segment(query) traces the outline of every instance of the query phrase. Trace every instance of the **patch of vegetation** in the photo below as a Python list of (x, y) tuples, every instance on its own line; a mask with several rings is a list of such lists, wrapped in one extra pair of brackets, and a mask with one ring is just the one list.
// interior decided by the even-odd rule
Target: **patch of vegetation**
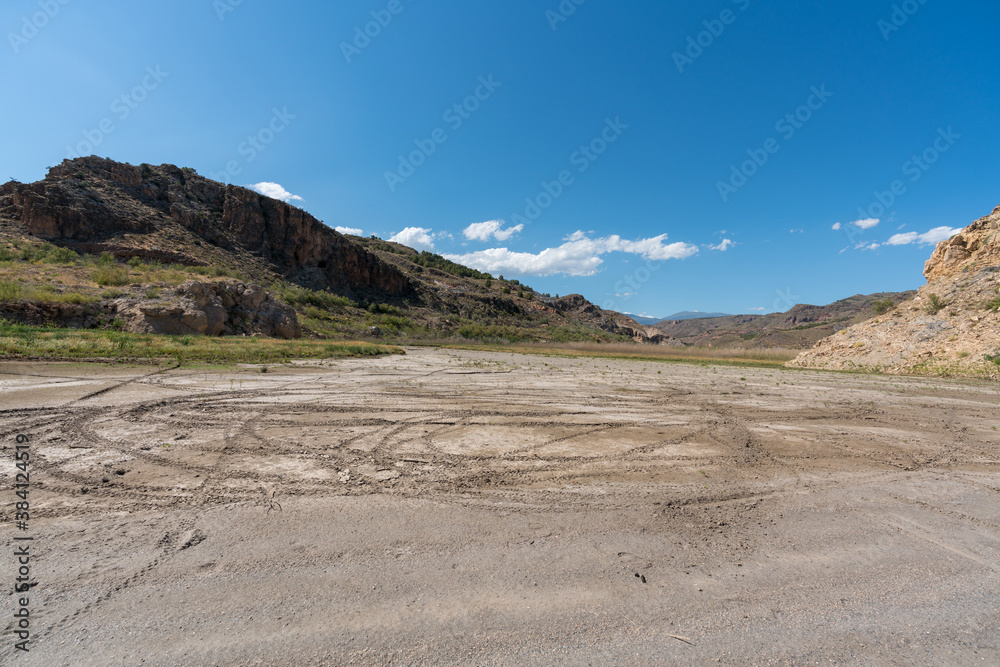
[(70, 303), (75, 304), (95, 303), (101, 299), (97, 296), (70, 291), (60, 291), (51, 285), (33, 286), (26, 286), (13, 281), (0, 281), (0, 302), (22, 302)]
[(517, 342), (527, 340), (531, 338), (528, 334), (514, 327), (495, 325), (467, 324), (459, 327), (457, 332), (460, 337), (468, 339), (490, 342)]
[[(642, 346), (631, 343), (608, 343), (580, 342), (564, 344), (556, 344), (539, 342), (514, 345), (445, 345), (449, 347), (482, 349), (549, 356), (627, 359), (657, 362), (679, 362), (739, 366), (768, 367), (784, 370), (784, 364), (798, 355), (799, 350), (773, 349), (750, 350), (735, 348), (715, 348)], [(797, 369), (786, 369), (793, 373)]]
[(399, 316), (403, 313), (396, 307), (390, 304), (378, 303), (372, 303), (367, 306), (366, 310), (371, 313), (376, 314), (394, 315)]
[(740, 335), (741, 338), (746, 341), (750, 341), (755, 340), (761, 337), (761, 334), (757, 332), (746, 332)]
[(345, 297), (334, 294), (332, 292), (312, 290), (295, 285), (275, 285), (271, 290), (284, 301), (293, 306), (311, 306), (327, 310), (337, 310), (347, 307), (357, 305)]
[(423, 251), (418, 255), (411, 258), (412, 262), (422, 267), (432, 268), (460, 277), (464, 277), (484, 280), (491, 275), (450, 261), (439, 255), (427, 251)]
[(23, 289), (21, 285), (12, 281), (0, 281), (0, 302), (13, 302), (20, 301), (23, 293)]
[(873, 309), (876, 314), (880, 315), (886, 313), (895, 306), (895, 302), (890, 298), (882, 298), (884, 299), (879, 299), (873, 302)]
[(928, 298), (929, 302), (925, 309), (928, 314), (935, 315), (948, 305), (936, 294), (931, 293)]
[(0, 357), (9, 358), (79, 359), (105, 359), (145, 363), (160, 363), (167, 360), (177, 363), (249, 364), (286, 362), (295, 359), (325, 359), (403, 354), (403, 350), (397, 347), (367, 343), (308, 340), (280, 340), (263, 338), (145, 335), (105, 330), (78, 330), (28, 326), (0, 321)]
[(785, 331), (792, 331), (807, 330), (831, 324), (836, 324), (850, 321), (851, 317), (844, 317), (831, 320), (824, 320), (815, 322), (811, 322), (784, 330)]
[(121, 286), (129, 284), (130, 280), (128, 270), (122, 267), (116, 266), (101, 266), (92, 273), (92, 280), (102, 287), (111, 286)]
[(75, 263), (81, 258), (79, 254), (69, 249), (61, 247), (49, 243), (45, 243), (37, 246), (25, 246), (20, 249), (20, 259), (27, 262), (39, 262), (48, 264), (67, 265)]

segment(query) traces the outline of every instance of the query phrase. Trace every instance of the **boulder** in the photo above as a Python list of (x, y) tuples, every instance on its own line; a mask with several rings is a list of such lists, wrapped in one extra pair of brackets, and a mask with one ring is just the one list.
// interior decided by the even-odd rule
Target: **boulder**
[(262, 287), (233, 280), (216, 282), (190, 281), (170, 290), (162, 296), (150, 299), (121, 298), (116, 301), (117, 315), (127, 330), (137, 333), (151, 333), (181, 335), (188, 334), (215, 336), (226, 335), (258, 335), (288, 339), (301, 338), (302, 331), (294, 309), (277, 301)]

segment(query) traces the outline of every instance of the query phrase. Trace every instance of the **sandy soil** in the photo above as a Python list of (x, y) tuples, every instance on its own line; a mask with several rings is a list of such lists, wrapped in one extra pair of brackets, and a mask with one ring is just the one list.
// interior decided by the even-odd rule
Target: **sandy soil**
[[(227, 371), (14, 363), (0, 364), (3, 541), (13, 547), (14, 435), (32, 438), (32, 651), (15, 654), (8, 610), (0, 663), (45, 665), (522, 664), (1000, 664), (1000, 388), (998, 384), (780, 370), (412, 349), (403, 357)], [(14, 558), (2, 562), (7, 609), (14, 609)]]

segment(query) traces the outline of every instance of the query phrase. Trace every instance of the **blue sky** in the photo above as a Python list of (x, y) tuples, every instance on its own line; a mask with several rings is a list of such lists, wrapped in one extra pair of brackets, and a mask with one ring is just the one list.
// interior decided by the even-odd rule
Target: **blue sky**
[(716, 0), (701, 2), (572, 0), (511, 3), (394, 0), (272, 3), (226, 0), (126, 3), (101, 0), (9, 0), (0, 8), (2, 81), (0, 177), (34, 181), (67, 156), (82, 152), (129, 162), (191, 166), (203, 174), (284, 196), (332, 226), (407, 241), (554, 294), (581, 293), (600, 305), (638, 314), (665, 315), (681, 310), (748, 312), (784, 310), (796, 302), (823, 303), (859, 293), (917, 288), (932, 242), (990, 212), (1000, 201), (997, 163), (1000, 54), (995, 47), (996, 3)]

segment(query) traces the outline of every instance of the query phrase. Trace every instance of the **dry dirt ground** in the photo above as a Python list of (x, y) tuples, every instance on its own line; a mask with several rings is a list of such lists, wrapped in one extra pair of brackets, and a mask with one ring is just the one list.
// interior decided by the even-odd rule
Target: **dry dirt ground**
[[(5, 556), (2, 664), (71, 665), (555, 664), (564, 665), (759, 664), (1000, 664), (1000, 384), (600, 359), (571, 359), (412, 348), (405, 357), (229, 370), (0, 363), (0, 429)], [(28, 655), (13, 651), (13, 521), (15, 435), (31, 438), (32, 638)]]

